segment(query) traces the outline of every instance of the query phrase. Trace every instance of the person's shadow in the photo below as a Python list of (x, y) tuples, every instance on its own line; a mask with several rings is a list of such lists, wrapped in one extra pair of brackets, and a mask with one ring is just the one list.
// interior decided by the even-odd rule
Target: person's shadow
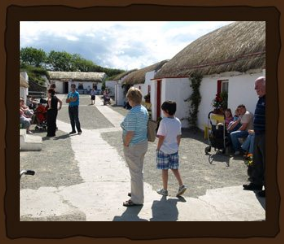
[(152, 221), (177, 221), (179, 212), (178, 213), (177, 204), (179, 202), (186, 202), (186, 200), (182, 197), (181, 196), (175, 199), (168, 199), (166, 198), (168, 197), (164, 196), (159, 200), (161, 201), (154, 201), (152, 207), (152, 215), (153, 217), (149, 220)]
[(78, 135), (76, 134), (64, 134), (56, 137), (54, 137), (54, 140), (66, 139), (72, 137), (70, 136)]
[(140, 206), (135, 206), (127, 207), (125, 212), (120, 216), (115, 216), (113, 219), (113, 221), (149, 221), (145, 219), (141, 219), (138, 215), (141, 210), (143, 206), (142, 205)]

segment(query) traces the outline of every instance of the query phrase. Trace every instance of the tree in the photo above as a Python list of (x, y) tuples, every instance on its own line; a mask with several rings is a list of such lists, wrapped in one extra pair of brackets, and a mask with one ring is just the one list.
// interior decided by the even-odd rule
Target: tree
[(64, 51), (63, 52), (51, 51), (48, 56), (48, 63), (52, 65), (53, 66), (55, 71), (72, 71), (72, 55)]
[(20, 53), (20, 62), (35, 66), (36, 67), (41, 67), (41, 64), (45, 63), (47, 58), (47, 56), (45, 52), (41, 49), (37, 49), (30, 47), (26, 47), (28, 48), (21, 48)]

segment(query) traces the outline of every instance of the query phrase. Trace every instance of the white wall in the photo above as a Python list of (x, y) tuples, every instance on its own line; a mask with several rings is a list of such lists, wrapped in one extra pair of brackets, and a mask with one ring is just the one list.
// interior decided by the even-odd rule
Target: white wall
[(56, 92), (59, 93), (64, 93), (64, 84), (65, 82), (60, 81), (56, 80), (55, 82), (56, 88)]
[(152, 114), (152, 119), (156, 121), (157, 119), (157, 113), (156, 109), (157, 105), (157, 100), (156, 96), (157, 92), (157, 82), (156, 80), (152, 80), (151, 83), (151, 87), (150, 98)]
[(187, 78), (168, 78), (162, 80), (161, 99), (161, 105), (164, 101), (168, 100), (172, 100), (176, 102), (177, 104), (177, 110), (175, 116), (179, 118), (180, 119), (182, 123), (182, 127), (188, 127), (188, 119), (187, 121), (189, 114), (189, 102), (183, 101), (187, 99), (188, 99), (192, 92), (192, 88), (190, 86), (190, 80)]
[(106, 87), (109, 88), (110, 92), (111, 97), (112, 96), (115, 96), (115, 87), (117, 83), (116, 81), (106, 81)]
[(214, 99), (217, 92), (217, 80), (229, 80), (228, 103), (228, 108), (230, 108), (233, 114), (238, 105), (244, 104), (250, 112), (254, 113), (255, 107), (258, 97), (254, 89), (254, 85), (255, 81), (259, 76), (263, 76), (264, 72), (259, 70), (257, 71), (251, 71), (244, 74), (233, 72), (235, 73), (227, 73), (222, 75), (216, 76), (204, 76), (200, 88), (201, 97), (201, 102), (199, 107), (198, 120), (198, 126), (200, 129), (204, 129), (204, 125), (208, 123), (208, 113), (213, 110), (212, 104), (212, 100)]
[[(20, 98), (21, 96), (24, 100), (25, 105), (26, 104), (27, 98), (28, 93), (29, 89), (24, 87), (20, 87)], [(28, 84), (29, 82), (29, 78), (27, 72), (21, 72), (21, 74), (27, 82)]]
[(115, 104), (119, 106), (124, 106), (125, 97), (124, 97), (122, 85), (118, 83), (117, 85), (116, 83), (115, 90)]
[[(76, 85), (76, 89), (78, 89), (79, 84), (83, 83), (83, 88), (87, 90), (91, 90), (95, 82), (87, 81), (68, 81), (68, 92), (72, 91), (71, 90), (71, 84), (75, 84)], [(55, 82), (56, 86), (56, 92), (59, 93), (64, 93), (64, 86), (66, 82), (64, 82), (59, 80), (55, 80), (52, 82)], [(101, 89), (102, 85), (101, 81), (100, 83), (96, 82), (97, 84), (97, 89)]]
[(24, 100), (25, 105), (26, 104), (28, 92), (28, 88), (22, 87), (20, 87), (20, 98), (21, 96)]
[(151, 83), (151, 79), (153, 79), (155, 74), (155, 71), (150, 71), (145, 74), (145, 83), (135, 84), (134, 87), (139, 89), (139, 86), (142, 93), (143, 99), (144, 102), (144, 96), (148, 94), (148, 86), (151, 86), (152, 82)]

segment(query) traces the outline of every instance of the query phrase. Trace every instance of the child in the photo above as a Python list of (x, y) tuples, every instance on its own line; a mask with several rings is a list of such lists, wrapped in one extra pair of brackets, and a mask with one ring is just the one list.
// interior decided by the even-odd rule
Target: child
[(225, 125), (227, 129), (229, 124), (234, 119), (232, 115), (231, 109), (227, 108), (225, 111)]
[(235, 110), (235, 114), (232, 121), (229, 123), (227, 129), (229, 133), (230, 133), (237, 130), (241, 127), (240, 119), (239, 118), (240, 114), (238, 108)]
[(186, 191), (187, 187), (183, 185), (183, 183), (178, 169), (179, 167), (179, 159), (178, 150), (181, 138), (181, 123), (179, 119), (174, 116), (176, 111), (176, 103), (173, 101), (165, 101), (161, 107), (164, 117), (160, 122), (159, 128), (157, 134), (158, 138), (157, 151), (157, 156), (156, 160), (158, 169), (162, 169), (162, 174), (163, 188), (156, 193), (166, 196), (168, 195), (167, 185), (168, 183), (168, 169), (171, 169), (175, 176), (179, 184), (178, 192), (176, 196), (180, 196)]

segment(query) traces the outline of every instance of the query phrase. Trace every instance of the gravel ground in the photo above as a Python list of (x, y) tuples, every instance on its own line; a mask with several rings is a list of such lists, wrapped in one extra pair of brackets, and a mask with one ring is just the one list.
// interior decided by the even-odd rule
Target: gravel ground
[[(203, 139), (203, 135), (202, 131), (195, 131), (187, 129), (183, 132), (179, 153), (180, 157), (180, 170), (183, 181), (189, 187), (184, 195), (188, 197), (197, 197), (205, 194), (207, 189), (241, 185), (247, 181), (246, 166), (241, 157), (237, 158), (231, 158), (222, 154), (216, 153), (212, 149), (212, 155), (213, 163), (210, 165), (207, 154), (205, 155), (204, 150), (207, 145), (207, 141)], [(71, 147), (69, 136), (62, 132), (59, 128), (56, 134), (56, 138), (49, 140), (45, 138), (46, 132), (35, 132), (44, 138), (41, 152), (20, 152), (20, 169), (32, 169), (36, 171), (36, 175), (31, 177), (26, 176), (21, 179), (21, 188), (27, 188), (36, 189), (42, 186), (54, 186), (52, 187), (67, 186), (82, 183), (78, 168)], [(83, 130), (87, 129), (110, 128), (114, 126), (98, 111), (98, 109), (94, 106), (89, 105), (91, 99), (86, 95), (81, 95), (80, 100), (79, 116)], [(149, 142), (149, 148), (145, 157), (144, 174), (144, 180), (153, 186), (153, 189), (159, 189), (162, 185), (161, 172), (155, 166), (157, 140), (153, 143)], [(123, 157), (121, 137), (121, 132), (107, 132), (102, 134), (103, 139), (116, 148), (118, 153)], [(171, 171), (169, 173), (169, 194), (174, 195), (177, 190), (178, 184)], [(62, 98), (64, 105), (58, 116), (59, 120), (69, 123), (68, 108)], [(129, 112), (121, 107), (113, 106), (109, 106), (113, 109), (123, 115)], [(96, 103), (102, 102), (97, 95)], [(64, 150), (61, 149), (64, 142)]]

